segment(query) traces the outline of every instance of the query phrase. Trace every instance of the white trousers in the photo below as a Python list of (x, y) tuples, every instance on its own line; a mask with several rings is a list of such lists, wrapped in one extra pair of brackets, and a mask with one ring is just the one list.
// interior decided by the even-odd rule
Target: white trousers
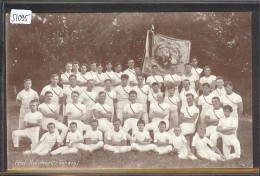
[(68, 127), (72, 121), (73, 122), (77, 123), (77, 130), (79, 130), (79, 133), (80, 131), (83, 135), (83, 131), (87, 131), (91, 129), (92, 129), (90, 125), (84, 124), (82, 121), (78, 120), (72, 120), (68, 119)]
[(26, 114), (30, 112), (30, 108), (29, 107), (25, 107), (21, 106), (20, 110), (19, 119), (19, 129), (22, 130), (25, 128), (24, 123), (24, 118)]
[[(67, 134), (68, 130), (69, 130), (67, 126), (61, 122), (58, 121), (52, 118), (46, 118), (42, 120), (42, 128), (47, 131), (48, 130), (47, 127), (48, 123), (54, 123), (55, 125), (55, 131), (59, 133), (62, 141), (64, 140)], [(59, 132), (60, 130), (60, 134)]]
[(221, 160), (221, 159), (220, 155), (216, 153), (209, 148), (206, 148), (208, 149), (204, 149), (202, 152), (198, 152), (197, 150), (197, 154), (202, 158), (207, 159), (212, 161), (216, 161)]
[(208, 126), (206, 129), (206, 136), (209, 137), (212, 142), (216, 147), (217, 144), (217, 140), (221, 137), (221, 133), (217, 132), (216, 130), (217, 126), (210, 125), (212, 126)]
[(77, 145), (74, 146), (70, 148), (66, 146), (61, 147), (51, 152), (51, 155), (64, 154), (76, 154), (78, 151)]
[(136, 151), (142, 152), (153, 151), (156, 146), (153, 144), (141, 145), (136, 143), (132, 143), (131, 145), (131, 149), (134, 150), (138, 150)]
[(47, 143), (43, 142), (40, 143), (42, 144), (39, 144), (33, 151), (32, 149), (32, 154), (44, 155), (48, 154), (51, 150), (53, 146)]
[(129, 146), (116, 146), (105, 144), (104, 146), (104, 150), (113, 151), (111, 152), (118, 153), (123, 153), (131, 151), (131, 147)]
[(93, 144), (87, 144), (79, 143), (77, 146), (77, 148), (85, 151), (90, 151), (91, 152), (95, 150), (101, 149), (104, 145), (104, 142), (102, 141), (97, 142), (99, 143)]
[(172, 150), (172, 146), (171, 145), (165, 146), (163, 146), (159, 147), (154, 144), (151, 145), (154, 145), (152, 148), (154, 152), (158, 152), (160, 154), (166, 154), (171, 152)]
[(34, 148), (37, 144), (39, 140), (39, 127), (37, 130), (33, 130), (33, 131), (29, 129), (21, 130), (17, 130), (13, 131), (12, 136), (14, 147), (19, 147), (19, 139), (22, 137), (28, 137), (31, 141), (32, 142), (31, 145), (31, 150), (34, 149)]
[(177, 149), (178, 155), (179, 158), (182, 159), (189, 159), (188, 155), (188, 151), (186, 146), (181, 147), (183, 148)]
[[(228, 159), (240, 158), (241, 152), (240, 142), (238, 140), (235, 136), (233, 138), (225, 139), (225, 137), (222, 137), (223, 141), (223, 152), (224, 156)], [(235, 150), (235, 153), (231, 153), (233, 154), (229, 153), (231, 152), (231, 146), (233, 146)]]

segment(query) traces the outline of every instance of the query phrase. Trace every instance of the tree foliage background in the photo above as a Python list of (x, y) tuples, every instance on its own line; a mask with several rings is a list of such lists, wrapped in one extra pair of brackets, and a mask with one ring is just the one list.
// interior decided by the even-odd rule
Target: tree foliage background
[(77, 60), (81, 63), (88, 63), (93, 60), (103, 63), (107, 60), (115, 62), (121, 62), (126, 68), (126, 59), (131, 57), (135, 59), (137, 64), (142, 66), (145, 44), (146, 32), (153, 24), (155, 28), (155, 32), (172, 37), (191, 41), (191, 56), (196, 55), (199, 59), (199, 66), (203, 67), (209, 64), (212, 68), (212, 74), (218, 76), (222, 76), (227, 80), (233, 81), (234, 85), (234, 91), (241, 95), (244, 101), (245, 112), (251, 114), (252, 92), (252, 57), (251, 34), (251, 14), (247, 12), (180, 12), (176, 13), (55, 13), (51, 14), (47, 13), (43, 13), (33, 14), (32, 24), (28, 25), (18, 25), (10, 24), (9, 13), (6, 17), (6, 42), (7, 76), (7, 90), (10, 91), (15, 84), (20, 92), (23, 86), (23, 80), (30, 77), (33, 81), (33, 88), (39, 92), (49, 81), (50, 74), (63, 72), (67, 61)]

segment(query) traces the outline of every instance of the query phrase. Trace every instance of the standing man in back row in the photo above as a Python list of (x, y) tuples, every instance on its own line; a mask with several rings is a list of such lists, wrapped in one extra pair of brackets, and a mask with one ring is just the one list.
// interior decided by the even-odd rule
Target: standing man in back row
[(194, 56), (191, 61), (191, 63), (192, 67), (191, 72), (196, 78), (196, 80), (199, 80), (200, 78), (201, 72), (202, 74), (203, 69), (199, 68), (198, 65), (198, 60), (196, 56)]
[(166, 88), (166, 92), (165, 93), (167, 97), (169, 94), (169, 89), (168, 91), (169, 87), (175, 86), (174, 87), (174, 95), (178, 97), (179, 97), (179, 92), (178, 87), (180, 86), (181, 82), (181, 78), (177, 73), (177, 65), (173, 64), (172, 64), (170, 68), (170, 73), (165, 75), (164, 80), (164, 84)]
[(31, 79), (25, 79), (24, 82), (24, 89), (18, 93), (16, 100), (16, 104), (20, 106), (19, 124), (19, 130), (25, 129), (24, 128), (24, 120), (25, 114), (29, 113), (30, 111), (30, 110), (29, 106), (31, 101), (34, 100), (38, 101), (39, 97), (37, 92), (32, 89), (31, 90), (32, 83)]
[(163, 78), (159, 75), (158, 74), (158, 66), (156, 65), (154, 65), (152, 66), (151, 75), (147, 77), (146, 84), (150, 86), (151, 87), (154, 82), (156, 82), (160, 85), (159, 86), (161, 90), (163, 83)]
[(136, 78), (136, 73), (134, 68), (135, 64), (133, 59), (131, 58), (129, 58), (128, 61), (128, 68), (122, 73), (128, 75), (129, 76), (128, 80), (129, 80), (128, 84), (130, 85), (130, 81), (137, 79)]
[(61, 81), (59, 82), (63, 85), (63, 89), (64, 88), (69, 86), (69, 76), (73, 73), (71, 72), (72, 70), (72, 63), (70, 62), (69, 61), (66, 65), (65, 69), (67, 70), (65, 72), (61, 74)]

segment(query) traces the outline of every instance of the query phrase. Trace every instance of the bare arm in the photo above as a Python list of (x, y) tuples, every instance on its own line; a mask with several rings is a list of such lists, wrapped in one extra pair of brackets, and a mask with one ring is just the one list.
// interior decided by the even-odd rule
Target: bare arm
[(43, 110), (44, 109), (39, 109), (39, 112), (41, 112), (43, 116), (44, 116), (48, 118), (52, 118), (57, 119), (59, 117), (58, 113), (54, 113), (56, 112), (58, 111), (56, 111), (49, 113)]
[(99, 119), (104, 118), (106, 118), (110, 121), (112, 117), (112, 113), (110, 112), (104, 113), (95, 109), (93, 111), (93, 116), (94, 114), (95, 118)]
[(218, 125), (219, 121), (218, 119), (210, 119), (209, 116), (205, 116), (205, 122), (207, 126), (213, 125), (216, 126)]

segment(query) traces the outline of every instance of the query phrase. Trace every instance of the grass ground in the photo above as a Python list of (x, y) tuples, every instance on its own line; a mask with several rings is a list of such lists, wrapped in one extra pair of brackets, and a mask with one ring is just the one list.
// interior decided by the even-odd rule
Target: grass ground
[(73, 167), (75, 170), (75, 167), (87, 169), (88, 168), (152, 168), (157, 169), (186, 168), (245, 168), (252, 167), (252, 124), (250, 120), (244, 120), (240, 121), (238, 131), (238, 137), (241, 144), (242, 154), (241, 158), (229, 161), (223, 162), (212, 162), (205, 160), (198, 160), (194, 161), (188, 160), (182, 160), (178, 158), (176, 154), (172, 153), (167, 155), (159, 155), (153, 152), (141, 153), (136, 152), (132, 151), (128, 153), (120, 154), (114, 154), (111, 152), (101, 150), (91, 153), (87, 153), (81, 152), (77, 154), (70, 155), (64, 156), (60, 155), (56, 156), (38, 156), (34, 155), (28, 156), (23, 156), (22, 153), (14, 154), (11, 133), (14, 130), (18, 127), (18, 116), (19, 108), (15, 107), (13, 103), (9, 103), (7, 110), (7, 130), (8, 134), (7, 138), (8, 154), (8, 168), (13, 170), (27, 168), (33, 169), (50, 168), (55, 168), (59, 167), (63, 169), (67, 169)]

